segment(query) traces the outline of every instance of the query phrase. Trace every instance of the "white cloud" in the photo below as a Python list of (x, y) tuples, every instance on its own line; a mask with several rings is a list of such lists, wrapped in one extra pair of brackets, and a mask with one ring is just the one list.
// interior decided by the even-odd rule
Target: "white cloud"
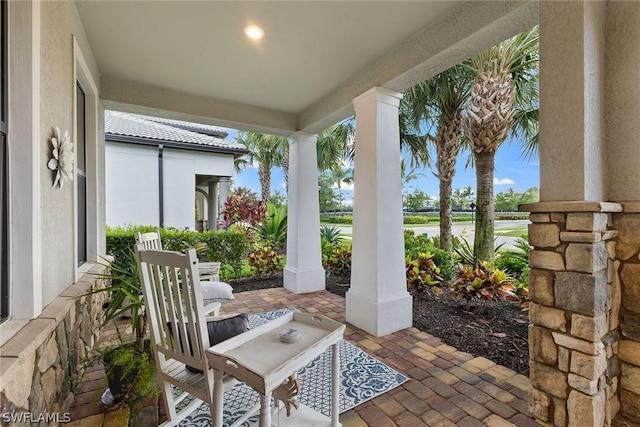
[(515, 181), (512, 180), (508, 178), (495, 178), (494, 176), (493, 181), (494, 185), (506, 185), (515, 184)]
[(342, 203), (343, 206), (353, 206), (353, 200), (343, 200)]

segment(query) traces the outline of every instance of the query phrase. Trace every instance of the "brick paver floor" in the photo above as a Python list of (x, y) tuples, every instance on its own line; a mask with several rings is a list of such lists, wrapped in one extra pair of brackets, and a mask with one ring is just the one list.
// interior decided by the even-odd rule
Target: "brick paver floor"
[[(412, 327), (381, 337), (375, 337), (351, 325), (347, 324), (344, 338), (409, 377), (409, 381), (394, 389), (339, 415), (343, 427), (371, 426), (375, 427), (458, 426), (515, 426), (522, 427), (539, 425), (528, 414), (527, 393), (529, 386), (528, 378), (482, 357), (475, 357), (445, 344), (439, 339)], [(245, 312), (256, 313), (291, 307), (295, 307), (303, 311), (319, 313), (340, 322), (345, 322), (345, 299), (327, 291), (298, 295), (281, 288), (238, 293), (235, 300), (223, 306), (223, 313)], [(72, 409), (72, 422), (68, 427), (89, 426), (120, 427), (112, 416), (105, 416), (103, 408), (96, 396), (104, 387), (104, 379), (98, 375), (99, 366), (85, 376), (83, 389)]]

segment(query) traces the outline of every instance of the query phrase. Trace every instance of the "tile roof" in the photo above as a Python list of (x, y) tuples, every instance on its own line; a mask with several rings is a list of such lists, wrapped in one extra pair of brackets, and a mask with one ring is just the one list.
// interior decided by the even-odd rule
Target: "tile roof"
[(223, 138), (228, 134), (224, 129), (219, 127), (140, 115), (107, 110), (105, 114), (105, 128), (106, 140), (116, 140), (118, 136), (149, 141), (161, 143), (165, 142), (177, 147), (182, 145), (186, 148), (201, 148), (207, 151), (217, 151), (216, 149), (226, 152), (233, 151), (242, 154), (247, 151), (244, 145)]

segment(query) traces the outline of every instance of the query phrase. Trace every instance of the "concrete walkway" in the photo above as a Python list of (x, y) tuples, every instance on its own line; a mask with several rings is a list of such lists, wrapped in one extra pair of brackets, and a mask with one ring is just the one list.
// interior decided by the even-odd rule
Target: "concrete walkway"
[[(344, 338), (409, 377), (409, 381), (385, 394), (379, 396), (340, 415), (340, 421), (344, 427), (370, 426), (374, 427), (455, 426), (534, 426), (538, 425), (529, 415), (527, 402), (528, 378), (482, 357), (475, 357), (442, 343), (439, 339), (415, 328), (410, 328), (382, 337), (374, 337), (355, 327), (347, 325)], [(223, 313), (247, 312), (256, 313), (294, 306), (303, 311), (320, 313), (340, 322), (345, 322), (345, 299), (327, 291), (298, 295), (282, 288), (236, 293), (236, 300), (223, 306)], [(101, 381), (98, 368), (85, 377), (83, 393), (78, 396), (77, 403), (72, 410), (72, 421), (68, 427), (89, 426), (121, 427), (113, 413), (105, 416), (104, 407), (84, 395), (96, 396), (97, 382)]]

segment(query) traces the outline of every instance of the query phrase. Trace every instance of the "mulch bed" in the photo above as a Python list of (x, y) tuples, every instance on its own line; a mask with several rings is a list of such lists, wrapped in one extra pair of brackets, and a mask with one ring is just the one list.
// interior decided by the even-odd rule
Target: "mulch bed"
[[(451, 298), (445, 294), (440, 296), (428, 291), (413, 294), (413, 326), (436, 337), (459, 350), (478, 356), (482, 356), (526, 376), (529, 376), (528, 327), (528, 315), (520, 309), (516, 303), (505, 301), (486, 303), (483, 311), (479, 314), (467, 311), (463, 301)], [(266, 279), (252, 277), (228, 281), (234, 288), (234, 292), (239, 292), (283, 286), (282, 273)], [(338, 276), (328, 276), (326, 283), (327, 290), (343, 297), (349, 288), (349, 279)]]

